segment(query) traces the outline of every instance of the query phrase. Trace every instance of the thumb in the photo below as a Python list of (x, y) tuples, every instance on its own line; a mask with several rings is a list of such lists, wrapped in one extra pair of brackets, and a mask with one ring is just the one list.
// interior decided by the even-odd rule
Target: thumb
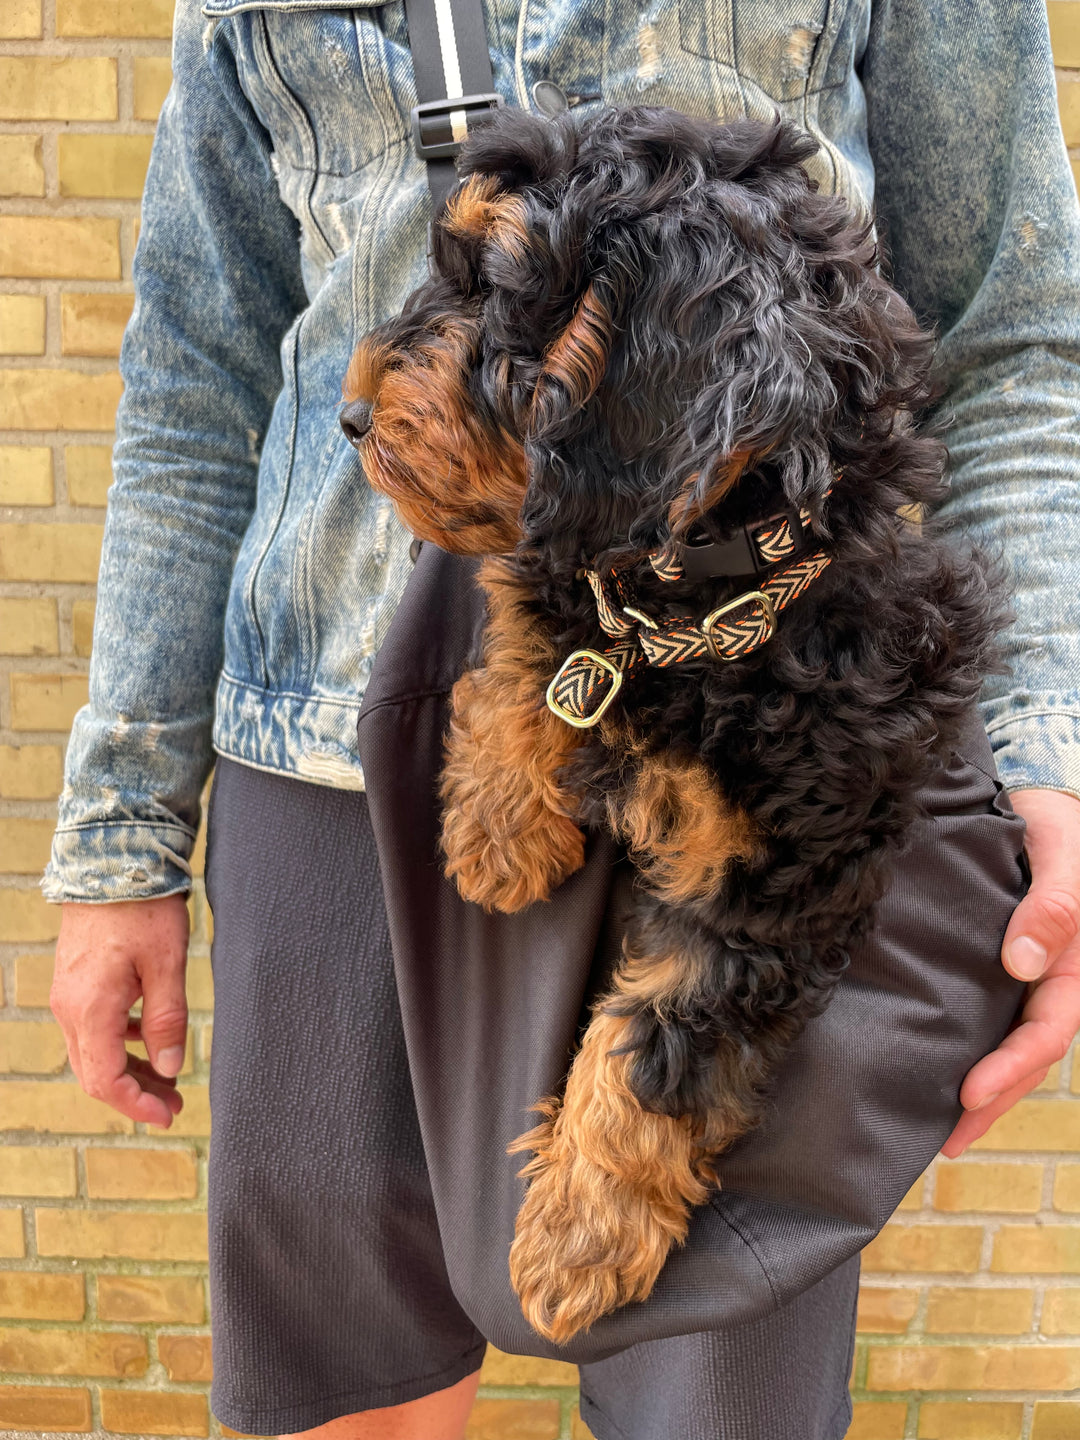
[(183, 1064), (187, 1031), (188, 1013), (185, 991), (183, 965), (163, 964), (146, 971), (143, 976), (143, 1001), (140, 1030), (152, 1066), (161, 1076), (176, 1077)]
[(1071, 795), (1056, 791), (1031, 790), (1015, 792), (1010, 798), (1015, 809), (1027, 822), (1026, 846), (1033, 880), (1029, 892), (1013, 913), (1003, 941), (1002, 958), (1005, 968), (1015, 977), (1029, 982), (1038, 979), (1080, 932), (1080, 802)]

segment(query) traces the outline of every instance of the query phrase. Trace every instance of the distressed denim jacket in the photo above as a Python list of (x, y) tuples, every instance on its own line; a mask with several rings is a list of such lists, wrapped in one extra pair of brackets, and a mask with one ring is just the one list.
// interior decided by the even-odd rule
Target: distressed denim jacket
[[(121, 356), (125, 387), (108, 509), (88, 705), (75, 721), (46, 892), (50, 899), (108, 900), (156, 896), (187, 889), (201, 793), (215, 750), (249, 765), (339, 787), (363, 787), (354, 734), (359, 698), (410, 571), (408, 540), (385, 501), (372, 494), (336, 420), (342, 374), (358, 338), (394, 311), (424, 273), (429, 204), (425, 171), (409, 140), (414, 88), (402, 0), (350, 5), (317, 0), (178, 0), (172, 88), (156, 136), (135, 266), (136, 304)], [(874, 211), (896, 282), (924, 321), (938, 327), (953, 473), (948, 509), (967, 532), (1006, 559), (1014, 574), (1016, 622), (1008, 637), (1012, 674), (987, 683), (983, 713), (1006, 785), (1080, 789), (1080, 216), (1058, 120), (1044, 3), (1037, 0), (645, 0), (484, 0), (495, 83), (508, 103), (526, 107), (539, 79), (610, 103), (651, 102), (726, 118), (783, 114), (821, 142), (811, 168), (821, 184)]]

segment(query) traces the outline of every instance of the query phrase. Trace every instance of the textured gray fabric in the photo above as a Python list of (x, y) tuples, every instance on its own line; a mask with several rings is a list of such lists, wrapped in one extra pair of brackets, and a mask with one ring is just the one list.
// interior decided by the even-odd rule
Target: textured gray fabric
[[(213, 1129), (209, 1208), (214, 1366), (213, 1413), (235, 1428), (262, 1435), (312, 1428), (340, 1415), (409, 1400), (453, 1384), (480, 1365), (485, 1342), (450, 1290), (418, 1128), (366, 798), (222, 762), (216, 773), (209, 820), (207, 886), (214, 908), (215, 1027), (211, 1082)], [(859, 1268), (856, 1258), (780, 1310), (752, 1325), (646, 1343), (582, 1369), (582, 1413), (599, 1440), (841, 1440), (851, 1419), (847, 1392)], [(472, 1072), (482, 1084), (482, 1054)]]
[[(513, 916), (489, 915), (461, 900), (438, 870), (438, 811), (433, 781), (440, 762), (446, 692), (474, 646), (483, 611), (467, 563), (426, 544), (375, 667), (360, 714), (359, 739), (383, 877), (405, 1033), (424, 1144), (451, 1285), (475, 1325), (504, 1349), (589, 1363), (645, 1341), (757, 1320), (818, 1281), (868, 1243), (939, 1148), (959, 1116), (958, 1089), (966, 1070), (1004, 1036), (1024, 990), (999, 965), (1000, 944), (1009, 916), (1024, 891), (1023, 828), (994, 779), (988, 742), (975, 716), (959, 753), (935, 775), (923, 798), (931, 818), (916, 827), (878, 912), (873, 935), (857, 952), (826, 1013), (809, 1026), (788, 1055), (765, 1123), (722, 1159), (720, 1190), (694, 1214), (686, 1246), (671, 1255), (648, 1302), (622, 1307), (558, 1350), (528, 1328), (509, 1286), (507, 1256), (523, 1185), (504, 1146), (529, 1124), (528, 1106), (560, 1086), (584, 1008), (617, 946), (619, 897), (627, 878), (608, 841), (595, 839), (583, 867), (549, 901)], [(606, 916), (605, 942), (591, 964)]]

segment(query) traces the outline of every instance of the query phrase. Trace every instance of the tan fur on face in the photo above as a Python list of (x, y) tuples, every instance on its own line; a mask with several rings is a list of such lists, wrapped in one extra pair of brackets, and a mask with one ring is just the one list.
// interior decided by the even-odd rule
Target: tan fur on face
[(454, 316), (445, 321), (440, 331), (398, 358), (373, 339), (364, 339), (354, 354), (344, 386), (345, 400), (368, 399), (373, 405), (372, 427), (363, 444), (364, 472), (374, 488), (390, 496), (404, 525), (414, 534), (452, 552), (470, 554), (508, 553), (520, 538), (518, 515), (526, 487), (523, 446), (506, 435), (494, 435), (479, 419), (467, 393), (467, 379), (478, 341), (479, 321)]
[(488, 597), (489, 619), (485, 635), (485, 667), (462, 675), (452, 691), (452, 714), (440, 791), (444, 809), (443, 838), (447, 874), (455, 880), (463, 897), (490, 909), (511, 913), (548, 897), (553, 889), (584, 863), (584, 836), (573, 818), (576, 802), (555, 777), (580, 742), (580, 734), (553, 715), (543, 702), (546, 685), (559, 663), (551, 642), (526, 609), (527, 592), (502, 560), (488, 559), (480, 569), (479, 580)]
[(529, 241), (524, 200), (519, 196), (500, 191), (498, 179), (493, 176), (471, 175), (449, 202), (442, 224), (449, 233), (460, 238), (471, 238), (489, 242), (504, 250), (517, 262), (526, 256)]

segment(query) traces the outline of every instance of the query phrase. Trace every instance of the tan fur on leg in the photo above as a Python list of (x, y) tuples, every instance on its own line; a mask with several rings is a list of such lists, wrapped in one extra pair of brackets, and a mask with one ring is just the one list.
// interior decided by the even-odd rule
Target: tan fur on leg
[(553, 648), (523, 603), (529, 592), (514, 580), (503, 560), (491, 557), (482, 566), (478, 577), (489, 598), (489, 618), (485, 636), (485, 666), (464, 675), (453, 688), (451, 721), (440, 791), (444, 807), (443, 846), (447, 858), (446, 873), (455, 880), (463, 897), (485, 907), (511, 913), (545, 898), (584, 862), (584, 836), (574, 820), (575, 799), (555, 778), (580, 741), (580, 734), (551, 713), (544, 703), (545, 687), (559, 665)]
[[(509, 1152), (536, 1152), (520, 1173), (531, 1181), (518, 1215), (510, 1260), (511, 1279), (528, 1323), (544, 1337), (561, 1344), (626, 1302), (647, 1299), (672, 1246), (685, 1240), (691, 1208), (706, 1200), (712, 1160), (749, 1121), (736, 1107), (710, 1116), (706, 1134), (685, 1117), (676, 1118), (643, 1110), (627, 1082), (634, 1055), (616, 1053), (629, 1039), (632, 1018), (610, 1014), (599, 1004), (569, 1074), (563, 1099), (547, 1098), (536, 1107), (544, 1117), (540, 1125), (511, 1144)], [(694, 966), (679, 958), (635, 959), (623, 964), (607, 1001), (649, 1003), (664, 1012), (695, 982)]]
[(712, 772), (698, 757), (666, 752), (647, 753), (644, 743), (621, 726), (605, 726), (603, 740), (616, 754), (629, 757), (634, 767), (629, 783), (621, 791), (608, 795), (608, 812), (611, 829), (625, 841), (642, 877), (655, 895), (673, 905), (714, 896), (731, 859), (751, 857), (757, 845), (750, 819), (725, 799)]

